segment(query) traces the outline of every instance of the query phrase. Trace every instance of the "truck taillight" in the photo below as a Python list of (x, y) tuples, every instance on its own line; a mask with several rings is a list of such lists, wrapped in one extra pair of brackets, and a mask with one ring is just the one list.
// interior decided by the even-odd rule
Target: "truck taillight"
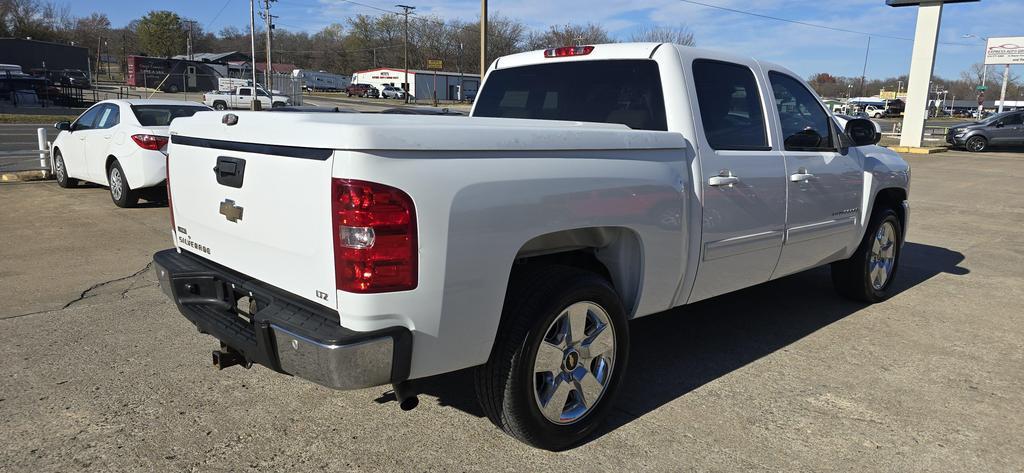
[(136, 134), (131, 136), (134, 142), (140, 147), (144, 149), (157, 151), (161, 149), (168, 143), (169, 139), (168, 137), (144, 134)]
[(588, 55), (594, 50), (594, 46), (570, 46), (568, 47), (551, 48), (544, 51), (544, 58), (566, 57)]
[(372, 182), (334, 178), (332, 182), (332, 225), (337, 289), (357, 293), (373, 293), (411, 290), (417, 287), (417, 262), (418, 258), (414, 204), (408, 194), (396, 188)]

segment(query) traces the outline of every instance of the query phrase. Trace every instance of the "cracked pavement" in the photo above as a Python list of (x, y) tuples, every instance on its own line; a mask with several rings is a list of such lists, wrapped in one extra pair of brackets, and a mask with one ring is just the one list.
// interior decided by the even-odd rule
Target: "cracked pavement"
[(902, 291), (886, 303), (867, 307), (841, 300), (832, 291), (827, 270), (819, 269), (631, 323), (633, 349), (627, 381), (607, 427), (587, 443), (563, 453), (537, 451), (511, 440), (480, 415), (467, 371), (427, 381), (419, 408), (403, 413), (385, 395), (387, 386), (341, 393), (261, 368), (214, 370), (208, 357), (217, 342), (196, 332), (157, 288), (149, 264), (153, 252), (171, 246), (167, 208), (116, 209), (104, 188), (61, 189), (53, 183), (0, 184), (0, 437), (0, 471), (303, 471), (315, 469), (354, 471), (564, 471), (566, 463), (587, 471), (1024, 471), (1024, 454), (1019, 438), (1024, 429), (1024, 329), (1020, 319), (1024, 284), (1024, 153), (913, 155), (912, 224), (897, 283)]

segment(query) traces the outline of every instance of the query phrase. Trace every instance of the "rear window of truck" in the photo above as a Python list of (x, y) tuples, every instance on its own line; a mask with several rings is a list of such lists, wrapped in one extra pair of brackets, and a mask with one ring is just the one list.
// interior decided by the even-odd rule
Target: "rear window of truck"
[(189, 117), (200, 111), (207, 111), (212, 110), (208, 107), (190, 106), (165, 105), (134, 105), (130, 107), (142, 126), (169, 126), (171, 122), (174, 118), (185, 117)]
[(597, 60), (549, 63), (495, 70), (490, 75), (480, 92), (473, 114), (478, 117), (490, 117), (618, 123), (634, 129), (663, 131), (667, 129), (665, 109), (658, 65), (654, 60)]

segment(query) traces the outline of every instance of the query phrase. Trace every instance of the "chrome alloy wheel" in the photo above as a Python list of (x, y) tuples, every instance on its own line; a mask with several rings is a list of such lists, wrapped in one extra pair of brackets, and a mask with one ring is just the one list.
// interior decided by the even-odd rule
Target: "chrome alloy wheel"
[(979, 137), (975, 137), (968, 140), (966, 146), (969, 150), (975, 152), (979, 152), (984, 150), (986, 146), (984, 139)]
[(892, 222), (886, 221), (879, 228), (875, 234), (873, 239), (869, 261), (868, 271), (872, 286), (876, 290), (882, 290), (888, 281), (892, 272), (894, 266), (896, 253), (896, 239), (895, 228)]
[(584, 417), (600, 400), (608, 386), (614, 366), (616, 346), (614, 328), (606, 311), (594, 302), (582, 301), (570, 305), (559, 314), (548, 327), (537, 351), (534, 363), (534, 398), (537, 406), (546, 419), (555, 424), (564, 425), (573, 423)]
[(115, 200), (121, 200), (124, 189), (123, 178), (119, 169), (115, 166), (113, 166), (110, 171), (109, 180), (110, 192)]

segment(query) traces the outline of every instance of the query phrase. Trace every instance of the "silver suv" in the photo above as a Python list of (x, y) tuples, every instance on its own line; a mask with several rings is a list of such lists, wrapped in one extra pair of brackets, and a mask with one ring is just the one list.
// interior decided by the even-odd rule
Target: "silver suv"
[(1024, 146), (1024, 111), (1017, 110), (994, 115), (977, 122), (956, 126), (949, 129), (946, 136), (946, 141), (954, 147), (962, 147), (972, 152), (986, 151), (991, 146)]

